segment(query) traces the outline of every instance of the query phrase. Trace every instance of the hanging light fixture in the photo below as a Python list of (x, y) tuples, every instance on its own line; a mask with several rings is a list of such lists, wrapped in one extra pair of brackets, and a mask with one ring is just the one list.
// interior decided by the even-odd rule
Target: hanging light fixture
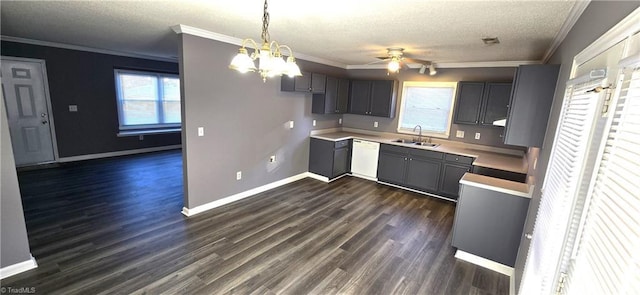
[(401, 66), (400, 63), (400, 58), (397, 56), (392, 56), (390, 61), (387, 66), (388, 72), (391, 73), (397, 73), (399, 70)]
[[(290, 77), (298, 76), (302, 76), (300, 69), (296, 63), (292, 49), (285, 45), (281, 45), (275, 41), (270, 41), (270, 36), (268, 31), (269, 21), (269, 17), (267, 0), (265, 0), (264, 4), (262, 34), (261, 33), (262, 46), (258, 47), (257, 43), (252, 39), (248, 38), (243, 40), (242, 45), (237, 54), (232, 60), (229, 67), (242, 73), (259, 71), (258, 72), (265, 83), (268, 77), (280, 76), (284, 74)], [(254, 52), (250, 54), (246, 48), (247, 42), (254, 46)], [(289, 54), (285, 62), (282, 54), (281, 49), (286, 49)], [(255, 62), (258, 58), (258, 66), (256, 69)]]

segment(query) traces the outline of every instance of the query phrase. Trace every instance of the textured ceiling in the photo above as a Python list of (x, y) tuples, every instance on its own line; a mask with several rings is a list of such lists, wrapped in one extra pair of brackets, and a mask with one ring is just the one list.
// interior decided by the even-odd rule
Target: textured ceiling
[[(361, 65), (376, 61), (376, 56), (384, 56), (388, 47), (404, 47), (407, 54), (419, 59), (432, 60), (437, 63), (507, 61), (536, 61), (542, 59), (570, 13), (576, 1), (437, 1), (415, 0), (400, 1), (378, 0), (359, 1), (351, 0), (328, 0), (316, 1), (272, 0), (269, 4), (271, 38), (289, 46), (296, 52), (345, 65)], [(169, 27), (181, 24), (239, 38), (260, 39), (263, 0), (235, 0), (183, 1), (92, 1), (88, 2), (66, 1), (59, 2), (35, 1), (1, 1), (1, 35), (167, 58), (176, 58), (178, 50), (178, 37)], [(499, 37), (501, 44), (490, 46), (482, 44), (481, 37)]]

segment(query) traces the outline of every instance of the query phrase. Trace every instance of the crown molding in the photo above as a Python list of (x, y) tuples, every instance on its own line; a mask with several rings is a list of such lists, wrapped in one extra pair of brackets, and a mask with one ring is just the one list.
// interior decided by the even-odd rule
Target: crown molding
[[(187, 34), (200, 37), (218, 41), (239, 46), (242, 46), (243, 39), (218, 33), (213, 32), (189, 26), (179, 24), (171, 27), (171, 29), (177, 34)], [(296, 52), (293, 52), (294, 56), (299, 59), (345, 69), (347, 69), (348, 66), (342, 63), (337, 62), (304, 54)]]
[(590, 4), (591, 0), (574, 1), (574, 5), (571, 9), (567, 18), (558, 32), (547, 50), (543, 56), (542, 63), (547, 63), (548, 61), (566, 37), (587, 7)]
[(0, 35), (0, 39), (4, 41), (28, 44), (40, 46), (44, 46), (58, 48), (74, 50), (104, 54), (127, 57), (136, 58), (159, 61), (177, 63), (179, 59), (173, 58), (163, 57), (148, 55), (133, 53), (102, 49), (84, 46), (75, 45), (46, 41), (31, 39), (9, 36), (4, 35)]
[[(434, 63), (435, 68), (480, 68), (503, 67), (517, 67), (520, 65), (536, 64), (540, 64), (540, 61), (490, 61), (486, 62), (470, 62), (448, 63)], [(357, 69), (385, 69), (387, 68), (386, 64), (371, 64), (367, 65), (349, 65), (345, 68), (348, 70)], [(406, 65), (412, 69), (418, 68), (423, 64), (414, 63)]]

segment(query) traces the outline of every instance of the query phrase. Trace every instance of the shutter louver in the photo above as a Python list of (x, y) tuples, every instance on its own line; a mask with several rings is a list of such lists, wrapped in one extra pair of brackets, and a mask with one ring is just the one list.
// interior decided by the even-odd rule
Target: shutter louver
[(524, 278), (521, 288), (522, 294), (549, 294), (554, 291), (557, 266), (563, 250), (563, 244), (567, 231), (567, 224), (570, 217), (583, 170), (585, 154), (588, 146), (598, 100), (598, 94), (587, 91), (601, 85), (603, 79), (598, 79), (567, 87), (553, 148), (542, 190), (541, 202), (537, 215), (530, 248), (524, 270)]
[(596, 181), (587, 204), (587, 209), (574, 258), (569, 265), (565, 292), (569, 294), (640, 294), (640, 200), (640, 70), (637, 66), (626, 69), (608, 135), (601, 161), (598, 167)]

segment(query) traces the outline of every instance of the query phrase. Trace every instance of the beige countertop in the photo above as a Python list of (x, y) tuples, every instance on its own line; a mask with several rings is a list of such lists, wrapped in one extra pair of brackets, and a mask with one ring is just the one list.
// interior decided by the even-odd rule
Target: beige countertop
[(473, 165), (518, 173), (526, 174), (528, 170), (528, 164), (526, 157), (475, 149), (469, 145), (463, 143), (435, 140), (436, 143), (440, 143), (440, 146), (434, 147), (421, 146), (392, 142), (399, 138), (405, 138), (408, 136), (399, 134), (393, 136), (388, 134), (380, 135), (341, 131), (327, 133), (317, 134), (312, 134), (311, 137), (321, 139), (333, 141), (337, 141), (349, 139), (358, 139), (413, 148), (437, 151), (447, 153), (471, 157), (475, 158)]
[(466, 185), (473, 186), (485, 189), (504, 193), (521, 197), (527, 198), (531, 198), (530, 191), (530, 187), (528, 184), (517, 182), (481, 175), (470, 173), (465, 173), (461, 180), (460, 179), (460, 184)]

